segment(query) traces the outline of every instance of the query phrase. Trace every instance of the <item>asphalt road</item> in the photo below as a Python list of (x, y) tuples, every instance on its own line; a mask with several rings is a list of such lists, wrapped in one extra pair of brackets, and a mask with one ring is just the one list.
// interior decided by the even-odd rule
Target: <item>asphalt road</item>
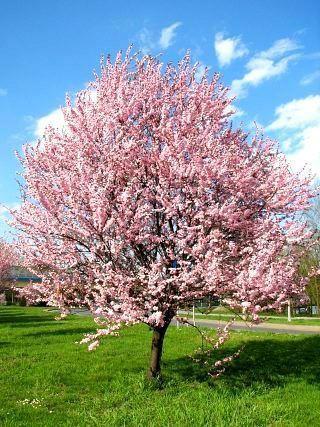
[[(255, 331), (260, 332), (284, 333), (291, 334), (320, 334), (320, 327), (316, 326), (302, 325), (295, 325), (263, 323), (258, 325), (254, 325), (250, 327), (243, 322), (236, 322), (231, 325), (229, 329), (232, 330)], [(218, 327), (224, 327), (227, 322), (223, 321), (196, 319), (196, 326), (216, 329)], [(175, 326), (177, 323), (175, 319), (172, 322)], [(189, 318), (189, 322), (192, 323), (192, 322)]]
[[(254, 325), (250, 327), (243, 322), (236, 322), (230, 326), (229, 330), (241, 330), (246, 331), (267, 332), (277, 333), (298, 334), (320, 334), (320, 326), (300, 325), (279, 324), (271, 323), (263, 323), (258, 325)], [(228, 323), (224, 321), (212, 320), (196, 319), (196, 325), (202, 327), (211, 328), (215, 329), (218, 327), (224, 327)], [(75, 309), (71, 311), (75, 314), (85, 316), (89, 316), (92, 314), (87, 310), (79, 309)], [(176, 318), (171, 323), (174, 327), (177, 323)], [(182, 327), (187, 325), (180, 324)], [(189, 323), (193, 321), (189, 319)]]

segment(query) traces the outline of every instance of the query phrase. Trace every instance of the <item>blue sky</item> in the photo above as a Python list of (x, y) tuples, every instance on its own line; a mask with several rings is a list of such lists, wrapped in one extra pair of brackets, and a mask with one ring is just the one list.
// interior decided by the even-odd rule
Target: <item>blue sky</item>
[[(57, 0), (3, 1), (0, 5), (0, 202), (11, 207), (19, 202), (19, 193), (15, 174), (19, 167), (14, 155), (14, 150), (20, 150), (23, 143), (35, 140), (43, 131), (46, 124), (50, 122), (57, 126), (62, 125), (58, 107), (64, 104), (65, 92), (74, 93), (83, 88), (92, 77), (93, 70), (98, 69), (101, 54), (115, 53), (133, 43), (136, 48), (151, 54), (163, 53), (163, 62), (176, 61), (190, 48), (193, 58), (200, 62), (199, 74), (204, 66), (221, 73), (223, 83), (232, 87), (233, 93), (238, 94), (236, 120), (244, 122), (250, 129), (254, 121), (265, 128), (267, 134), (279, 140), (293, 167), (298, 168), (307, 163), (315, 175), (320, 176), (320, 25), (320, 2), (316, 0), (270, 0), (266, 2), (255, 0), (209, 1), (144, 1)], [(5, 208), (0, 206), (0, 235), (5, 232)]]

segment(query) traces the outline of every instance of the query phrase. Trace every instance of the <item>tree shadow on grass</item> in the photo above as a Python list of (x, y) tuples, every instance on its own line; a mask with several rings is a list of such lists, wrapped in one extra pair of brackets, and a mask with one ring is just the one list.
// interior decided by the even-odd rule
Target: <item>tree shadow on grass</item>
[[(48, 334), (56, 334), (54, 333), (60, 334), (60, 328), (66, 326), (64, 320), (56, 320), (55, 317), (60, 313), (57, 311), (46, 313), (41, 312), (39, 315), (33, 315), (22, 312), (8, 312), (0, 313), (0, 326), (6, 325), (15, 328), (35, 328), (45, 326), (49, 326), (58, 327), (59, 331), (49, 331)], [(71, 316), (66, 320), (69, 322), (75, 320), (75, 317)], [(90, 331), (89, 327), (85, 332)], [(93, 327), (91, 331), (95, 328)], [(65, 332), (66, 334), (69, 332)]]
[(0, 325), (7, 324), (12, 327), (17, 327), (34, 326), (46, 324), (51, 324), (54, 319), (51, 315), (45, 316), (30, 315), (19, 312), (14, 312), (10, 313), (6, 312), (4, 313), (0, 313)]
[[(166, 361), (164, 366), (168, 374), (172, 373), (176, 377), (183, 380), (191, 380), (201, 382), (207, 382), (213, 386), (219, 383), (235, 393), (242, 392), (244, 387), (253, 387), (262, 385), (266, 387), (279, 387), (283, 386), (287, 383), (298, 379), (306, 381), (307, 383), (320, 386), (320, 336), (304, 336), (298, 339), (292, 339), (280, 340), (268, 339), (250, 340), (246, 342), (245, 347), (239, 358), (232, 362), (218, 381), (213, 381), (208, 374), (208, 370), (200, 366), (187, 357)], [(230, 354), (238, 348), (230, 348), (217, 354), (215, 360)]]
[(11, 328), (22, 328), (20, 329), (32, 328), (36, 331), (24, 334), (25, 337), (56, 336), (63, 335), (74, 335), (78, 334), (80, 337), (85, 333), (92, 333), (95, 329), (94, 325), (86, 327), (77, 327), (72, 321), (77, 319), (72, 316), (67, 319), (67, 321), (61, 320), (56, 321), (54, 317), (59, 313), (56, 312), (45, 314), (43, 312), (33, 315), (23, 311), (11, 311), (0, 312), (0, 326), (8, 326)]
[[(27, 337), (52, 336), (65, 335), (72, 335), (79, 334), (80, 337), (83, 338), (82, 335), (86, 333), (94, 333), (95, 329), (94, 324), (92, 327), (84, 328), (79, 327), (79, 328), (64, 328), (57, 330), (42, 331), (26, 334), (24, 335)], [(63, 326), (60, 322), (59, 325), (61, 327)]]

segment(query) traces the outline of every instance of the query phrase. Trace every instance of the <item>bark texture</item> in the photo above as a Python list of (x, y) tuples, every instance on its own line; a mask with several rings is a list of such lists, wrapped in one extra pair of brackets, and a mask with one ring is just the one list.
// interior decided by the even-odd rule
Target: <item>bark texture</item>
[(163, 346), (164, 339), (165, 335), (168, 325), (166, 325), (161, 328), (154, 328), (153, 331), (151, 351), (150, 365), (148, 371), (147, 375), (149, 379), (161, 378), (161, 361)]

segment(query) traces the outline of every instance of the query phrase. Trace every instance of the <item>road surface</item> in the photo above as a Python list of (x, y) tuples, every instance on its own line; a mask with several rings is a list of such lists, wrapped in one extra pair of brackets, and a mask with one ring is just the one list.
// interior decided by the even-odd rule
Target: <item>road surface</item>
[[(289, 324), (263, 323), (258, 325), (254, 325), (250, 327), (245, 323), (237, 321), (232, 324), (229, 329), (232, 330), (241, 330), (246, 331), (267, 332), (279, 333), (296, 334), (320, 334), (320, 326), (302, 325), (287, 325)], [(196, 325), (202, 327), (211, 328), (215, 329), (218, 327), (224, 327), (227, 322), (223, 321), (216, 320), (196, 319)], [(80, 309), (75, 309), (71, 311), (75, 314), (85, 316), (90, 316), (91, 314), (88, 310)], [(173, 326), (177, 324), (176, 319), (171, 322)], [(191, 318), (188, 322), (192, 323)]]
[[(286, 333), (291, 334), (320, 334), (320, 326), (300, 325), (289, 325), (285, 324), (265, 323), (260, 324), (249, 327), (246, 323), (242, 322), (234, 322), (229, 329), (233, 330), (254, 331), (261, 332)], [(212, 320), (200, 319), (196, 319), (196, 325), (201, 327), (212, 328), (223, 327), (228, 323), (224, 321)], [(176, 325), (177, 323), (175, 318), (172, 323)], [(192, 323), (192, 320), (189, 319), (189, 322)]]

